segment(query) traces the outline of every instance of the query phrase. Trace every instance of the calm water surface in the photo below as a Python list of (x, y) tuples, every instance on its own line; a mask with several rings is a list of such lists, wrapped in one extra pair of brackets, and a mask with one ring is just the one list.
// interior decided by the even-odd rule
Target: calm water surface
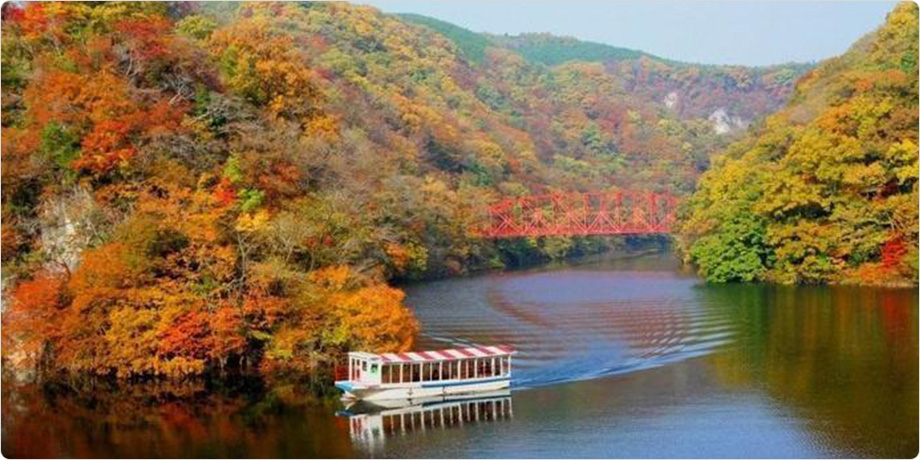
[(654, 256), (417, 284), (407, 288), (407, 300), (422, 322), (422, 348), (440, 348), (466, 344), (511, 344), (521, 351), (515, 359), (514, 393), (475, 401), (438, 403), (380, 411), (358, 406), (352, 418), (334, 415), (344, 408), (333, 398), (318, 399), (291, 385), (219, 389), (205, 384), (141, 386), (117, 389), (70, 389), (3, 386), (2, 445), (4, 456), (37, 456), (424, 457), (912, 457), (918, 454), (918, 290), (841, 287), (786, 287), (759, 285), (706, 286), (697, 278), (680, 271), (671, 256)]

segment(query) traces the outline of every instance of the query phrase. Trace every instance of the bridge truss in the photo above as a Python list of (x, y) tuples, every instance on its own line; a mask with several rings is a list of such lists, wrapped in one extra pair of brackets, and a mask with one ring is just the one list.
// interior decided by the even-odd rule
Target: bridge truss
[(677, 199), (671, 194), (633, 191), (618, 191), (598, 193), (560, 193), (509, 198), (491, 205), (488, 211), (488, 220), (480, 235), (491, 238), (538, 236), (615, 235), (636, 235), (670, 233), (675, 221)]

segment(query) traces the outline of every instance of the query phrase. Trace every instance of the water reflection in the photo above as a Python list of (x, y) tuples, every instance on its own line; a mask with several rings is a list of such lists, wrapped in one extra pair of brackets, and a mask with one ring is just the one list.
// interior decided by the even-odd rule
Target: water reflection
[(5, 375), (2, 392), (2, 453), (7, 457), (24, 458), (161, 457), (174, 458), (197, 457), (352, 457), (356, 455), (349, 440), (345, 421), (333, 416), (339, 404), (337, 398), (319, 398), (299, 385), (282, 384), (266, 387), (257, 382), (234, 381), (219, 385), (199, 381), (175, 383), (166, 382), (123, 385), (85, 382), (81, 384), (18, 384)]
[[(794, 456), (914, 457), (918, 448), (917, 290), (834, 286), (707, 285), (670, 268), (667, 259), (648, 260), (498, 275), (486, 279), (454, 280), (426, 285), (408, 295), (433, 342), (470, 341), (511, 343), (520, 350), (514, 382), (519, 386), (540, 388), (515, 395), (520, 422), (532, 414), (541, 420), (529, 426), (527, 434), (539, 444), (534, 456), (632, 456)], [(557, 446), (566, 435), (574, 439), (593, 438), (577, 429), (604, 433), (603, 445), (564, 450)], [(681, 446), (655, 444), (659, 435), (691, 440)], [(556, 427), (553, 438), (532, 434), (548, 424)], [(597, 425), (615, 422), (620, 428), (612, 432)], [(681, 382), (694, 382), (691, 392)], [(648, 422), (647, 431), (633, 429)]]
[(707, 308), (729, 317), (739, 332), (731, 348), (706, 358), (713, 373), (726, 388), (759, 388), (778, 403), (795, 411), (816, 440), (834, 445), (835, 450), (846, 456), (912, 457), (917, 454), (918, 412), (917, 290), (819, 286), (805, 287), (761, 286), (709, 286), (699, 289)]
[[(673, 269), (673, 259), (651, 259), (440, 281), (409, 287), (407, 300), (417, 312), (426, 334), (424, 348), (473, 343), (509, 343), (522, 351), (515, 358), (513, 380), (516, 388), (512, 415), (510, 397), (503, 395), (486, 402), (415, 401), (387, 407), (342, 407), (337, 398), (318, 398), (302, 387), (289, 385), (128, 385), (120, 387), (18, 386), (3, 378), (2, 453), (11, 457), (463, 457), (914, 457), (918, 448), (918, 291), (914, 289), (755, 285), (709, 286)], [(334, 415), (349, 410), (351, 418)]]
[(508, 420), (513, 416), (511, 393), (508, 389), (494, 392), (463, 396), (449, 397), (436, 397), (413, 400), (400, 400), (382, 401), (375, 404), (367, 403), (358, 403), (346, 408), (340, 415), (348, 418), (351, 439), (354, 444), (369, 453), (379, 453), (383, 451), (386, 438), (396, 436), (425, 435), (427, 431), (463, 427), (481, 423)]

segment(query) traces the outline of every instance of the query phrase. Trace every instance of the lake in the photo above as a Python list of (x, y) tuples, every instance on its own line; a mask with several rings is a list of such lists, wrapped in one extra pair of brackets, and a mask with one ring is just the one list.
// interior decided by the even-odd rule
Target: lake
[(91, 457), (352, 457), (912, 457), (918, 454), (918, 290), (840, 286), (707, 285), (683, 270), (670, 254), (566, 265), (421, 283), (406, 287), (407, 301), (422, 323), (421, 349), (446, 348), (467, 344), (508, 344), (517, 348), (512, 394), (377, 412), (357, 409), (351, 417), (335, 415), (345, 409), (335, 397), (320, 398), (297, 386), (280, 383), (250, 382), (124, 385), (120, 388), (16, 385), (3, 380), (2, 451), (8, 457), (62, 456)]

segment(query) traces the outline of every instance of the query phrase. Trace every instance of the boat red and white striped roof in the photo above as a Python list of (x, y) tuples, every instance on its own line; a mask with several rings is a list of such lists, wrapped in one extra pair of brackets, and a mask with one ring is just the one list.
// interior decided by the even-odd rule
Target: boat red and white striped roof
[(500, 356), (513, 354), (515, 350), (509, 346), (503, 345), (496, 346), (487, 346), (460, 348), (431, 351), (403, 352), (404, 353), (385, 353), (378, 355), (384, 363), (420, 362), (446, 360), (481, 357)]

